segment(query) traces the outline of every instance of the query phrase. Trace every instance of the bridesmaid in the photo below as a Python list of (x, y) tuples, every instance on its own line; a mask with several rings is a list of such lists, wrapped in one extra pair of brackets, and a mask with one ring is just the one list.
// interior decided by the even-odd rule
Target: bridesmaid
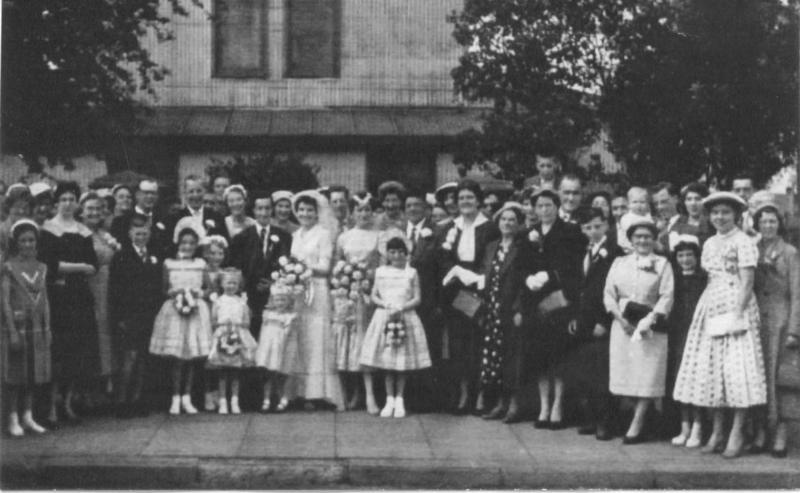
[[(759, 207), (754, 216), (754, 227), (761, 235), (758, 245), (759, 259), (755, 274), (754, 289), (760, 311), (762, 324), (761, 331), (767, 381), (767, 424), (773, 437), (772, 455), (782, 459), (787, 453), (787, 420), (800, 418), (798, 406), (798, 389), (785, 388), (776, 386), (778, 369), (783, 361), (791, 356), (800, 346), (800, 260), (797, 249), (783, 240), (785, 230), (782, 217), (776, 204), (768, 203)], [(764, 423), (762, 418), (755, 442), (756, 447), (763, 447), (765, 443)]]
[(102, 212), (102, 199), (94, 192), (89, 192), (82, 197), (81, 203), (83, 224), (91, 230), (94, 250), (98, 261), (96, 274), (89, 278), (89, 284), (94, 300), (94, 310), (98, 336), (100, 377), (104, 379), (107, 394), (112, 392), (112, 375), (117, 368), (117, 364), (112, 339), (108, 309), (109, 272), (111, 262), (115, 253), (119, 250), (120, 245), (104, 227), (105, 221)]
[[(337, 366), (345, 395), (353, 394), (347, 405), (348, 410), (357, 407), (361, 392), (357, 374), (362, 372), (366, 397), (366, 405), (369, 413), (375, 415), (379, 412), (374, 395), (372, 381), (372, 374), (366, 367), (362, 367), (359, 362), (361, 347), (366, 329), (371, 317), (371, 310), (363, 296), (354, 301), (344, 297), (334, 297), (334, 331), (336, 335), (337, 357)], [(377, 268), (379, 261), (378, 247), (379, 243), (379, 232), (373, 228), (373, 210), (375, 202), (371, 195), (364, 191), (350, 198), (351, 215), (356, 219), (354, 227), (341, 233), (337, 240), (335, 262), (344, 261), (350, 264), (366, 264), (369, 271)], [(353, 317), (347, 317), (351, 306), (354, 310)]]
[[(447, 275), (461, 270), (466, 272), (465, 279), (457, 278), (445, 286), (443, 294), (443, 309), (446, 319), (444, 334), (442, 356), (444, 360), (449, 360), (455, 376), (458, 380), (458, 401), (453, 414), (461, 415), (469, 413), (469, 397), (471, 388), (474, 388), (478, 374), (478, 341), (481, 330), (477, 320), (468, 316), (451, 305), (461, 290), (476, 294), (477, 288), (472, 277), (476, 278), (481, 274), (482, 264), (489, 243), (498, 239), (500, 233), (496, 225), (478, 211), (484, 195), (476, 182), (465, 179), (458, 183), (455, 193), (458, 204), (459, 214), (447, 231), (444, 241), (440, 247), (440, 271)], [(473, 411), (481, 413), (485, 411), (483, 402), (478, 398)]]
[(225, 219), (225, 224), (229, 239), (231, 239), (238, 234), (250, 226), (255, 225), (257, 222), (246, 214), (248, 196), (245, 188), (241, 185), (229, 185), (224, 191), (223, 195), (223, 199), (230, 213)]
[(340, 383), (336, 373), (336, 352), (335, 339), (331, 330), (331, 308), (328, 276), (332, 268), (333, 245), (332, 236), (336, 223), (326, 198), (316, 191), (308, 190), (293, 196), (293, 210), (300, 223), (300, 227), (293, 235), (291, 254), (305, 264), (313, 272), (306, 295), (307, 302), (298, 301), (296, 307), (300, 331), (298, 341), (298, 361), (300, 370), (294, 381), (298, 395), (308, 401), (326, 401), (342, 411), (344, 404)]
[(48, 294), (51, 305), (51, 322), (53, 337), (52, 353), (54, 376), (48, 422), (53, 426), (59, 421), (56, 407), (59, 390), (63, 388), (63, 409), (67, 419), (73, 421), (79, 419), (72, 406), (76, 384), (89, 381), (98, 374), (98, 341), (94, 307), (94, 300), (90, 286), (90, 280), (97, 272), (98, 262), (93, 243), (91, 230), (76, 220), (75, 216), (80, 189), (76, 182), (65, 182), (58, 185), (55, 192), (57, 216), (45, 222), (41, 237), (40, 259), (48, 266)]

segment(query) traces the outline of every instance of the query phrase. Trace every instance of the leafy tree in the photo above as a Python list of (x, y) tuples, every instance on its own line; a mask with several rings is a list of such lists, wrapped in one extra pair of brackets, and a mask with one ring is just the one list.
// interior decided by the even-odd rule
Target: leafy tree
[(245, 155), (238, 155), (226, 160), (212, 159), (212, 164), (207, 168), (206, 173), (212, 179), (222, 173), (226, 173), (230, 178), (232, 183), (242, 184), (249, 191), (272, 192), (278, 190), (288, 190), (294, 192), (310, 189), (315, 189), (319, 187), (318, 175), (319, 171), (319, 165), (306, 163), (304, 157), (298, 154), (285, 155), (270, 152)]
[(630, 21), (626, 14), (637, 2), (630, 0), (575, 0), (560, 2), (545, 0), (466, 0), (463, 11), (450, 15), (455, 39), (465, 49), (459, 64), (452, 72), (456, 91), (469, 102), (490, 101), (494, 105), (484, 120), (482, 130), (463, 133), (456, 162), (471, 164), (492, 160), (505, 170), (506, 178), (513, 179), (532, 168), (533, 156), (538, 152), (554, 149), (563, 155), (588, 142), (598, 131), (597, 96), (612, 75), (615, 64), (613, 44), (621, 25)]
[(684, 0), (665, 3), (642, 2), (636, 9), (634, 21), (624, 26), (616, 40), (620, 62), (613, 79), (605, 88), (601, 105), (601, 116), (609, 125), (614, 151), (627, 162), (632, 178), (639, 181), (669, 180), (683, 184), (704, 174), (724, 186), (738, 173), (748, 172), (761, 181), (790, 162), (797, 148), (798, 41), (796, 1), (756, 0)]
[[(30, 166), (36, 169), (39, 156), (47, 157), (49, 162), (66, 161), (78, 154), (97, 151), (104, 142), (129, 128), (134, 120), (137, 93), (153, 94), (153, 82), (163, 79), (168, 70), (154, 62), (142, 43), (143, 36), (150, 34), (163, 41), (173, 38), (168, 26), (170, 16), (187, 14), (180, 0), (160, 0), (4, 0), (2, 30), (2, 131), (6, 149), (23, 155)], [(201, 0), (187, 0), (199, 7)]]

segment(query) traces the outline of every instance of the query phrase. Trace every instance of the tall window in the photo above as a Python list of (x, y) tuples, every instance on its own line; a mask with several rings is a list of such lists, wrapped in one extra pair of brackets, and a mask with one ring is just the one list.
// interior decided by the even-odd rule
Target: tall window
[(340, 0), (287, 0), (288, 43), (287, 53), (286, 76), (292, 78), (332, 78), (339, 77), (339, 62), (341, 13)]
[(215, 0), (215, 31), (214, 76), (219, 77), (267, 77), (267, 0)]

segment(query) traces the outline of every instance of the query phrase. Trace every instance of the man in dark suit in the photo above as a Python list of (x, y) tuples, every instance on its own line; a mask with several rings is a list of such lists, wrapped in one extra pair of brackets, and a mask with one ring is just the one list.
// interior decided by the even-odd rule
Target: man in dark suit
[(576, 217), (580, 224), (583, 233), (589, 242), (582, 263), (582, 275), (579, 291), (578, 316), (577, 322), (569, 327), (570, 334), (575, 337), (575, 346), (568, 357), (567, 364), (573, 370), (582, 402), (585, 417), (583, 425), (577, 430), (582, 434), (596, 434), (597, 440), (607, 440), (612, 437), (609, 429), (613, 401), (608, 389), (609, 345), (609, 335), (612, 319), (605, 308), (603, 300), (606, 278), (613, 262), (618, 257), (624, 255), (624, 251), (615, 243), (608, 240), (609, 225), (601, 210), (596, 208), (578, 210)]
[(132, 213), (117, 217), (112, 221), (110, 232), (122, 245), (130, 244), (129, 229), (132, 217), (137, 214), (144, 216), (148, 222), (150, 230), (149, 240), (147, 246), (148, 251), (162, 260), (168, 255), (168, 247), (171, 243), (171, 239), (168, 235), (166, 222), (156, 211), (159, 189), (158, 184), (155, 180), (145, 179), (138, 184), (135, 195), (135, 205)]
[(116, 331), (116, 343), (123, 353), (123, 363), (117, 398), (117, 412), (119, 417), (129, 417), (145, 412), (140, 402), (146, 357), (154, 320), (163, 299), (162, 288), (162, 261), (148, 248), (151, 232), (148, 218), (135, 213), (129, 221), (129, 240), (114, 257), (110, 266), (109, 303), (111, 319)]
[(281, 256), (290, 256), (292, 237), (282, 229), (270, 226), (273, 204), (269, 194), (262, 193), (254, 195), (253, 208), (254, 216), (257, 224), (249, 227), (234, 237), (230, 250), (231, 264), (241, 270), (244, 276), (244, 287), (248, 297), (248, 304), (251, 310), (251, 325), (250, 330), (254, 337), (258, 340), (262, 318), (262, 312), (269, 299), (270, 286), (272, 282), (271, 274), (280, 268), (278, 261)]
[(184, 196), (185, 206), (175, 214), (169, 217), (167, 230), (169, 234), (168, 237), (173, 244), (171, 250), (174, 250), (174, 236), (177, 232), (175, 230), (178, 223), (182, 219), (186, 217), (192, 217), (191, 224), (199, 231), (204, 231), (206, 236), (215, 235), (219, 235), (227, 238), (228, 236), (223, 217), (213, 209), (204, 206), (204, 197), (206, 190), (204, 182), (199, 176), (193, 175), (189, 175), (184, 180)]
[(440, 387), (442, 383), (440, 374), (442, 335), (441, 327), (442, 321), (438, 302), (439, 276), (436, 251), (438, 232), (429, 218), (425, 216), (426, 206), (424, 193), (412, 189), (405, 197), (405, 206), (406, 226), (404, 231), (412, 246), (409, 262), (411, 267), (416, 269), (419, 277), (421, 294), (421, 303), (416, 310), (424, 326), (429, 350), (433, 365), (431, 369), (420, 373), (411, 380), (409, 392), (409, 407), (419, 411), (433, 411), (440, 410), (444, 403), (439, 401), (442, 394)]

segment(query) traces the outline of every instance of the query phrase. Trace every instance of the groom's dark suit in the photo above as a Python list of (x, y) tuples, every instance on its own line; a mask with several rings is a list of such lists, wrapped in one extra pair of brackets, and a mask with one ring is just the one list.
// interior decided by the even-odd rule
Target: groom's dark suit
[(269, 291), (259, 291), (258, 284), (263, 279), (270, 279), (271, 273), (279, 269), (278, 259), (282, 256), (290, 256), (292, 237), (281, 228), (267, 226), (263, 244), (261, 238), (262, 226), (257, 224), (249, 227), (234, 237), (231, 244), (230, 253), (231, 265), (242, 270), (244, 281), (244, 288), (248, 298), (248, 304), (252, 313), (250, 330), (254, 337), (258, 339), (262, 318), (262, 312), (269, 299)]

